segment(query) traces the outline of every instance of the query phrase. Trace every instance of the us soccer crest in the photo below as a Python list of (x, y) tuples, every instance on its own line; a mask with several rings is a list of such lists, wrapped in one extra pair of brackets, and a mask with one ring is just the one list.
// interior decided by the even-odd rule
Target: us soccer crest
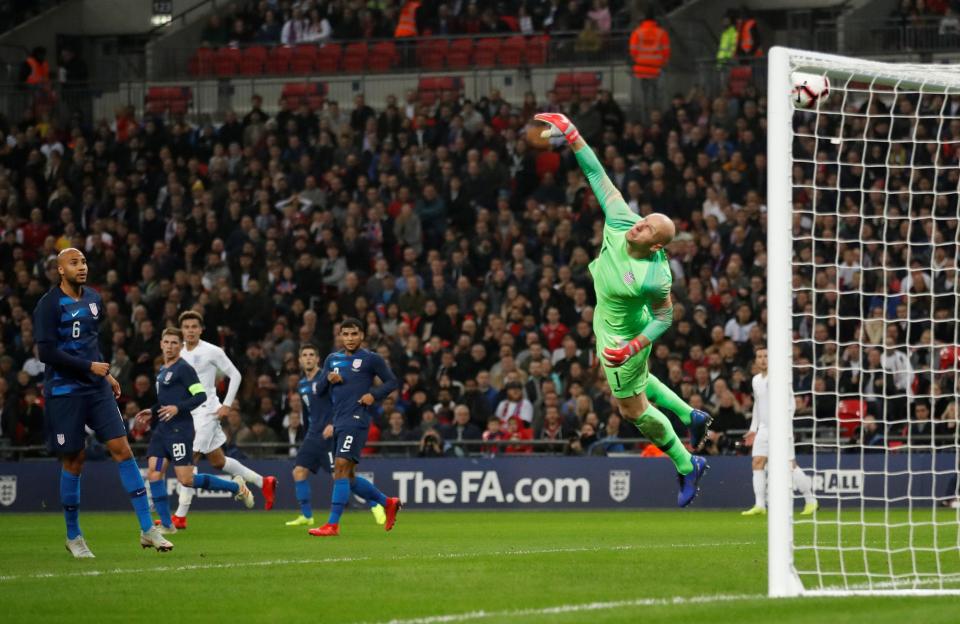
[(362, 364), (362, 359), (358, 358), (353, 360), (352, 367), (353, 370), (359, 370)]
[(98, 313), (98, 307), (96, 303), (89, 303), (89, 308), (93, 316), (96, 317)]
[(609, 493), (612, 500), (618, 503), (625, 501), (628, 497), (630, 493), (630, 470), (611, 470), (609, 474)]
[(10, 506), (15, 502), (17, 490), (17, 475), (0, 475), (0, 503), (4, 506)]
[(167, 371), (164, 377), (164, 383), (169, 383), (172, 377), (172, 371)]
[(626, 285), (632, 285), (635, 281), (635, 277), (633, 271), (627, 271), (623, 276), (623, 280)]
[(57, 434), (56, 438), (59, 445), (61, 445), (61, 446), (65, 444), (65, 434), (60, 433), (62, 434)]

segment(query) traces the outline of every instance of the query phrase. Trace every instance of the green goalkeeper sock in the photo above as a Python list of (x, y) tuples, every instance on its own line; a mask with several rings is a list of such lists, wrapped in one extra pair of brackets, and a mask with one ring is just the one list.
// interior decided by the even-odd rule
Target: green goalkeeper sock
[(689, 426), (691, 422), (691, 413), (694, 409), (672, 390), (651, 374), (648, 374), (648, 379), (645, 393), (648, 399), (658, 406), (668, 409), (672, 412), (677, 415), (684, 425)]
[(650, 440), (662, 451), (672, 459), (678, 472), (685, 475), (693, 471), (690, 454), (678, 438), (666, 416), (653, 404), (649, 404), (647, 409), (635, 422), (642, 434)]

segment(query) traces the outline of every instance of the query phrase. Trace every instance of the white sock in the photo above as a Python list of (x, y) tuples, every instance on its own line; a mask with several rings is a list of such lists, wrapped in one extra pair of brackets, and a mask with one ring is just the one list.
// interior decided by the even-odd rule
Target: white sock
[[(178, 508), (175, 514), (180, 517), (186, 517), (188, 513), (194, 496), (196, 492), (195, 488), (181, 485), (183, 484), (178, 484), (179, 492), (179, 501)], [(193, 467), (193, 473), (196, 474), (198, 473), (197, 467)]]
[(238, 461), (227, 456), (222, 470), (229, 474), (242, 476), (245, 481), (253, 484), (260, 488), (263, 488), (263, 477), (245, 466)]
[(801, 493), (804, 498), (806, 504), (814, 503), (816, 500), (812, 490), (812, 481), (798, 465), (793, 470), (792, 476), (793, 488)]
[(759, 470), (754, 470), (752, 479), (755, 498), (755, 506), (761, 508), (765, 508), (766, 473), (764, 469)]

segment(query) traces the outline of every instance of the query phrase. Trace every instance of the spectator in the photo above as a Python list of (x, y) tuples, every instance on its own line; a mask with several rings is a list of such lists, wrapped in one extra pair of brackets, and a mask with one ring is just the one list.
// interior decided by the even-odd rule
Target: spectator
[(738, 45), (737, 39), (738, 37), (738, 21), (736, 11), (731, 9), (726, 12), (723, 19), (719, 45), (716, 56), (716, 64), (718, 69), (723, 69), (729, 64), (737, 53)]
[(658, 25), (652, 13), (648, 13), (645, 18), (632, 33), (629, 41), (630, 55), (633, 60), (633, 90), (635, 102), (642, 102), (644, 111), (651, 109), (657, 101), (658, 93), (656, 89), (656, 82), (670, 57), (670, 39), (668, 33)]
[(264, 443), (278, 443), (280, 439), (276, 431), (272, 428), (261, 418), (255, 418), (249, 428), (244, 428), (236, 433), (236, 444), (244, 447), (243, 450), (245, 454), (251, 457), (263, 457), (272, 453), (272, 450), (257, 446)]
[(509, 382), (504, 387), (506, 395), (504, 399), (500, 401), (495, 410), (495, 414), (505, 424), (511, 418), (517, 418), (528, 426), (532, 423), (533, 417), (533, 407), (529, 400), (523, 397), (522, 385), (518, 382)]
[[(453, 422), (441, 428), (443, 439), (449, 443), (460, 443), (471, 441), (478, 441), (482, 439), (482, 433), (480, 429), (471, 422), (471, 416), (468, 406), (461, 404), (457, 404), (453, 411)], [(459, 448), (468, 452), (473, 449), (473, 446), (461, 446), (458, 444), (454, 448)]]
[(444, 448), (441, 436), (436, 429), (430, 428), (425, 431), (420, 439), (418, 456), (423, 458), (436, 457), (442, 457), (444, 454)]
[[(398, 443), (411, 441), (410, 432), (406, 426), (405, 420), (403, 414), (397, 410), (392, 410), (389, 415), (386, 428), (381, 431), (380, 442)], [(385, 446), (380, 448), (380, 455), (384, 457), (408, 457), (410, 453), (408, 448), (391, 446)]]
[(284, 24), (281, 31), (280, 40), (282, 44), (287, 45), (296, 45), (295, 44), (308, 41), (308, 36), (310, 32), (310, 21), (304, 17), (303, 11), (299, 8), (295, 7), (292, 12), (290, 17)]
[(306, 432), (302, 415), (302, 408), (299, 395), (294, 393), (291, 397), (289, 404), (289, 410), (283, 420), (283, 441), (289, 442), (290, 446), (287, 453), (289, 457), (295, 457), (300, 444), (305, 436)]

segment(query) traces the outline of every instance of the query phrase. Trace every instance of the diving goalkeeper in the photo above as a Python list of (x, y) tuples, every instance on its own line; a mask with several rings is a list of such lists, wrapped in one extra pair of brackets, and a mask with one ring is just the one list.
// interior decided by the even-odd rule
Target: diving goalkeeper
[(565, 136), (605, 214), (603, 241), (599, 256), (590, 263), (597, 300), (593, 324), (597, 350), (610, 386), (624, 416), (636, 424), (641, 432), (672, 459), (679, 475), (678, 505), (685, 508), (697, 495), (699, 481), (708, 468), (705, 458), (691, 455), (678, 438), (666, 416), (647, 400), (648, 362), (652, 343), (671, 326), (673, 310), (671, 297), (672, 275), (663, 247), (671, 242), (675, 234), (675, 227), (671, 219), (658, 212), (642, 219), (630, 210), (595, 155), (566, 116), (554, 113), (536, 114), (535, 119), (550, 126), (543, 136)]

